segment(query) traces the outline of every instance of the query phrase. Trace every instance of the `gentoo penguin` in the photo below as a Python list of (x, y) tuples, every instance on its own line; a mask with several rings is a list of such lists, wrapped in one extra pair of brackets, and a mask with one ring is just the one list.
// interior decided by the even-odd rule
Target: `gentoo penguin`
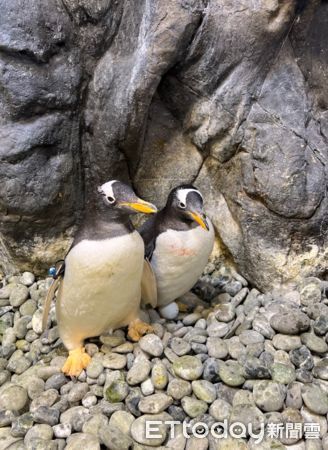
[(155, 275), (157, 283), (157, 304), (163, 317), (174, 318), (178, 312), (177, 304), (172, 302), (192, 288), (201, 274), (207, 263), (214, 244), (214, 230), (210, 221), (203, 212), (203, 197), (199, 190), (191, 185), (181, 185), (170, 192), (166, 205), (162, 210), (145, 222), (139, 230), (145, 244), (145, 256), (149, 260)]
[(155, 206), (138, 198), (129, 186), (117, 180), (112, 180), (99, 187), (95, 211), (86, 220), (77, 234), (72, 246), (65, 259), (65, 271), (57, 294), (56, 311), (60, 337), (69, 351), (69, 355), (62, 369), (65, 374), (77, 377), (90, 360), (83, 347), (84, 338), (97, 336), (103, 333), (128, 325), (129, 329), (128, 334), (133, 340), (137, 340), (152, 328), (138, 318), (141, 293), (141, 284), (144, 262), (144, 244), (141, 237), (131, 224), (129, 216), (134, 213), (155, 213), (157, 210)]

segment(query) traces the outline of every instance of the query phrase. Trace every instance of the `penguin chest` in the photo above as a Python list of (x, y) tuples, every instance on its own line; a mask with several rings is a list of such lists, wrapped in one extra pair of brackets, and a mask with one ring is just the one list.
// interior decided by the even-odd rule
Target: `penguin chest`
[(65, 272), (62, 289), (57, 308), (59, 328), (79, 329), (83, 338), (97, 335), (111, 328), (122, 326), (137, 309), (140, 301), (140, 289), (143, 265), (144, 244), (140, 236), (135, 230), (133, 233), (100, 241), (83, 240), (70, 251), (66, 259)]
[(157, 237), (155, 249), (151, 261), (152, 266), (156, 275), (158, 291), (158, 304), (162, 306), (171, 302), (192, 288), (201, 274), (208, 261), (214, 242), (214, 232), (212, 224), (208, 223), (210, 227), (209, 231), (203, 229), (199, 227), (186, 231), (178, 231), (170, 229), (161, 234)]

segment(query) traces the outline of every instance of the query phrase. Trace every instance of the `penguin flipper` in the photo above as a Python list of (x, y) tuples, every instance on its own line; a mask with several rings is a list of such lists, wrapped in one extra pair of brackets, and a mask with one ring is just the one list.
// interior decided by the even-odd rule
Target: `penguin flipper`
[(48, 291), (44, 305), (42, 319), (42, 332), (44, 332), (46, 328), (47, 324), (47, 321), (51, 305), (51, 303), (55, 296), (55, 294), (60, 285), (61, 279), (62, 281), (62, 276), (60, 275), (53, 281)]
[(152, 267), (148, 259), (145, 257), (141, 284), (141, 292), (142, 304), (145, 305), (150, 304), (154, 309), (157, 305), (157, 287), (155, 275), (153, 271)]

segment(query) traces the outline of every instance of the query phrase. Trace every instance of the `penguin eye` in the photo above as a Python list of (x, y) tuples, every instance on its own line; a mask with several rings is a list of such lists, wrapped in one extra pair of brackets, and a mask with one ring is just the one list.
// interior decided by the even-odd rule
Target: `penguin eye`
[(115, 203), (115, 198), (110, 196), (107, 196), (107, 198), (108, 202), (112, 204)]
[(182, 202), (179, 202), (178, 204), (179, 208), (184, 209), (186, 208), (186, 204)]

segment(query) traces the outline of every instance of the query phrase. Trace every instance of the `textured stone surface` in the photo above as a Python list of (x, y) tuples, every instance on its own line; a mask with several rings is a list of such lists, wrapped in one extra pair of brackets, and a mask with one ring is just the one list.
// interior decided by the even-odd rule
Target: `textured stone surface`
[(64, 255), (81, 212), (92, 196), (96, 185), (111, 177), (130, 179), (140, 194), (161, 206), (170, 188), (182, 182), (194, 182), (205, 192), (208, 213), (212, 218), (222, 246), (226, 246), (243, 275), (263, 290), (282, 282), (327, 272), (327, 198), (326, 194), (327, 166), (328, 116), (327, 70), (328, 6), (326, 1), (315, 0), (257, 1), (171, 0), (167, 2), (141, 0), (136, 6), (131, 2), (43, 0), (15, 0), (8, 2), (1, 0), (0, 35), (0, 83), (2, 95), (0, 101), (0, 260), (5, 271), (11, 272), (17, 269), (40, 271)]

